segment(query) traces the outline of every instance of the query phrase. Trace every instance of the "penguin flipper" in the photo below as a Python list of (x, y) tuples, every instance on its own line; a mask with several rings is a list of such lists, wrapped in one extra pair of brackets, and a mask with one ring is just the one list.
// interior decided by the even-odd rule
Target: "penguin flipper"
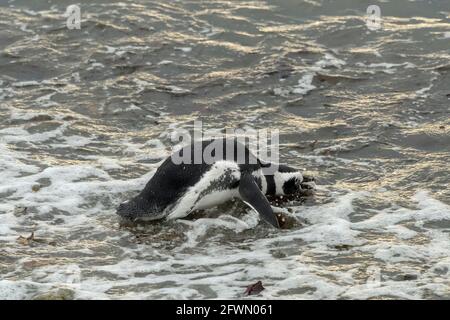
[(246, 173), (241, 176), (239, 187), (239, 193), (242, 200), (250, 207), (261, 215), (263, 219), (275, 227), (280, 228), (278, 220), (271, 207), (266, 197), (259, 188), (251, 174)]

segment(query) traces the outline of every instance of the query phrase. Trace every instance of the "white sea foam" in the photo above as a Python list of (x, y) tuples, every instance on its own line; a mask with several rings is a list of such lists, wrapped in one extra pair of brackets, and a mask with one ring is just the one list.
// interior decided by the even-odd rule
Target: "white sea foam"
[(178, 94), (182, 94), (189, 93), (190, 91), (186, 89), (184, 89), (174, 85), (169, 85), (171, 86), (167, 86), (167, 90), (168, 89), (172, 92)]
[(286, 97), (292, 94), (299, 95), (304, 95), (317, 88), (312, 83), (316, 74), (330, 67), (340, 68), (346, 64), (344, 60), (337, 58), (333, 55), (329, 53), (325, 53), (323, 58), (315, 62), (313, 66), (306, 68), (309, 72), (305, 73), (298, 81), (297, 85), (291, 86), (282, 87), (278, 87), (273, 89), (273, 93), (278, 96)]
[(292, 93), (297, 94), (304, 95), (306, 94), (310, 91), (316, 88), (316, 86), (312, 85), (313, 77), (314, 79), (314, 74), (306, 74), (298, 81), (298, 85), (293, 88)]
[(21, 82), (16, 82), (12, 84), (15, 87), (21, 87), (38, 86), (40, 83), (37, 81), (19, 81)]
[[(428, 221), (438, 221), (450, 218), (450, 206), (432, 198), (427, 192), (419, 192), (411, 199), (417, 203), (417, 209), (393, 207), (378, 211), (368, 219), (352, 223), (351, 215), (355, 212), (355, 202), (370, 198), (372, 194), (366, 192), (334, 193), (332, 202), (314, 206), (298, 207), (293, 214), (308, 224), (302, 228), (282, 232), (272, 231), (267, 237), (254, 241), (248, 238), (242, 243), (226, 246), (221, 243), (222, 233), (229, 231), (237, 234), (258, 228), (259, 216), (251, 210), (240, 218), (225, 214), (214, 218), (201, 218), (191, 221), (178, 221), (185, 229), (186, 241), (171, 252), (155, 250), (150, 244), (127, 249), (122, 259), (115, 263), (88, 267), (94, 272), (106, 272), (116, 280), (111, 281), (105, 278), (74, 273), (80, 265), (44, 266), (35, 268), (28, 279), (14, 282), (2, 280), (2, 294), (8, 297), (26, 298), (38, 291), (44, 292), (52, 287), (72, 289), (78, 298), (108, 298), (116, 295), (109, 293), (122, 286), (130, 288), (116, 297), (123, 298), (141, 298), (139, 291), (134, 291), (132, 287), (165, 287), (161, 289), (146, 291), (145, 296), (149, 298), (160, 298), (165, 297), (186, 299), (203, 296), (204, 292), (198, 289), (203, 286), (218, 297), (225, 298), (241, 297), (246, 285), (262, 278), (267, 289), (261, 295), (265, 298), (367, 298), (388, 295), (404, 298), (417, 298), (430, 287), (426, 280), (430, 277), (436, 277), (434, 270), (446, 270), (450, 264), (448, 256), (448, 237), (444, 231), (430, 230), (424, 232), (430, 241), (420, 246), (410, 241), (416, 236), (416, 232), (404, 226), (405, 222), (414, 221), (418, 228)], [(40, 220), (38, 229), (44, 236), (97, 223), (94, 212), (102, 211), (102, 206), (81, 209), (89, 195), (114, 194), (128, 190), (141, 188), (151, 173), (136, 180), (124, 181), (113, 180), (105, 171), (87, 166), (50, 167), (39, 172), (32, 166), (30, 175), (18, 178), (9, 186), (4, 186), (0, 192), (12, 191), (10, 206), (19, 204), (37, 208), (36, 212), (47, 212), (48, 208), (38, 206), (44, 204), (71, 213), (65, 219), (64, 226), (50, 225)], [(381, 277), (380, 282), (368, 283), (363, 279), (358, 281), (354, 276), (360, 264), (356, 262), (340, 269), (315, 263), (323, 254), (335, 256), (344, 254), (331, 248), (341, 245), (350, 246), (347, 255), (366, 255), (390, 265), (401, 262), (414, 262), (426, 259), (432, 267), (419, 272), (418, 280), (399, 281)], [(17, 235), (13, 229), (20, 220), (10, 213), (1, 215), (4, 222), (0, 239), (12, 241)], [(364, 237), (365, 230), (395, 235), (397, 240), (384, 241), (382, 236), (377, 240), (369, 240)], [(34, 194), (29, 191), (32, 184), (43, 178), (48, 178), (51, 184)], [(292, 243), (298, 242), (297, 253), (288, 253), (282, 258), (273, 256), (272, 251), (292, 250)], [(445, 292), (446, 283), (437, 281), (432, 286), (436, 293)], [(96, 177), (88, 181), (82, 180), (89, 177)], [(139, 272), (148, 276), (136, 276)], [(99, 225), (96, 229), (106, 228)], [(142, 255), (148, 258), (137, 258)]]
[(188, 53), (192, 51), (192, 48), (190, 47), (175, 47), (175, 50), (178, 50), (184, 52), (184, 53)]
[(173, 64), (173, 61), (169, 60), (163, 60), (159, 62), (158, 65), (162, 65)]
[(394, 63), (377, 63), (365, 64), (361, 62), (359, 62), (355, 65), (366, 69), (370, 72), (374, 72), (379, 71), (389, 74), (393, 74), (397, 72), (397, 67), (402, 67), (406, 69), (414, 69), (418, 67), (414, 64), (409, 62), (399, 63), (398, 64)]

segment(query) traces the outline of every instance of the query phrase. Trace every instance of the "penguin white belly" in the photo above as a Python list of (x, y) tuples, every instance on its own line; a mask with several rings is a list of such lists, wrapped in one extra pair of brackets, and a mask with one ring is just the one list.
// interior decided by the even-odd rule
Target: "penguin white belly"
[(196, 203), (194, 209), (192, 210), (200, 210), (210, 208), (224, 203), (239, 195), (238, 189), (236, 188), (234, 189), (218, 190), (211, 192), (213, 193), (208, 194), (203, 197)]
[(234, 195), (238, 193), (235, 189), (231, 188), (232, 184), (240, 179), (240, 172), (238, 164), (235, 162), (225, 160), (214, 163), (211, 167), (201, 178), (198, 183), (188, 189), (184, 195), (179, 199), (174, 207), (170, 208), (170, 212), (167, 216), (167, 219), (175, 219), (184, 217), (194, 210), (198, 209), (207, 208), (224, 202), (231, 199)]

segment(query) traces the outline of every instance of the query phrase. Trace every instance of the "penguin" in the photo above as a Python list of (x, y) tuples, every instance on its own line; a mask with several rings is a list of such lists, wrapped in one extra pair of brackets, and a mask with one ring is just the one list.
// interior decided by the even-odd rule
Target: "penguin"
[(247, 147), (236, 139), (222, 139), (196, 141), (174, 153), (163, 162), (141, 192), (133, 198), (120, 204), (116, 213), (125, 220), (142, 221), (161, 219), (176, 219), (185, 217), (196, 210), (209, 208), (223, 203), (235, 198), (239, 198), (252, 209), (259, 213), (264, 220), (276, 228), (280, 226), (266, 195), (288, 195), (298, 193), (304, 188), (309, 188), (308, 183), (313, 182), (313, 177), (306, 177), (298, 170), (285, 165), (275, 165), (271, 163), (265, 163), (252, 154)]

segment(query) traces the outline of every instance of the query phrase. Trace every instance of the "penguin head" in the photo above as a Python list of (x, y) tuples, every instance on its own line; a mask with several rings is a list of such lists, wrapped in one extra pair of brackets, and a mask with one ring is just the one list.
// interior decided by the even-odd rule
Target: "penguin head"
[(150, 202), (141, 196), (137, 196), (120, 204), (116, 212), (118, 215), (125, 219), (134, 221), (137, 220), (152, 220), (160, 218), (160, 216)]

